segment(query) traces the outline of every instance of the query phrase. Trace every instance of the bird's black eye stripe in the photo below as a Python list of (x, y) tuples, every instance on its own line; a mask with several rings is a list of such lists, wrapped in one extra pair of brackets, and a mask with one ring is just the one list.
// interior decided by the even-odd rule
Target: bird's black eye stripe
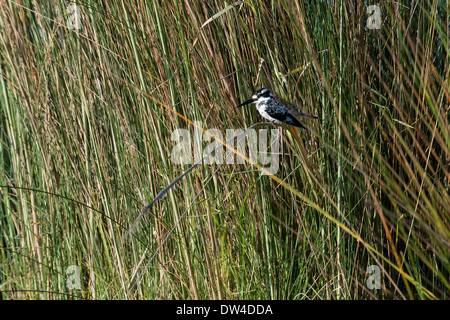
[(255, 93), (259, 96), (262, 97), (269, 97), (270, 95), (270, 90), (267, 88), (263, 88), (259, 90)]

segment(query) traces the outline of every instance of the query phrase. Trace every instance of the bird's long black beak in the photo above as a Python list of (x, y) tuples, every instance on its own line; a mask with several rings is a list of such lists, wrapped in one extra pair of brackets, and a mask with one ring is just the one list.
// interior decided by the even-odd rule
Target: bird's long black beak
[(235, 107), (238, 108), (245, 105), (249, 104), (255, 101), (255, 99), (251, 98), (250, 99), (242, 103)]

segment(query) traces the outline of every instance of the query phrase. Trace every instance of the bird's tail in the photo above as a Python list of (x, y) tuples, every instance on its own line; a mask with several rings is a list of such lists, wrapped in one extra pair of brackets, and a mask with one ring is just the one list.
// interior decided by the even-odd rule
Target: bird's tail
[(303, 112), (299, 110), (300, 111), (298, 111), (300, 115), (307, 118), (318, 119), (318, 117), (316, 116), (311, 115), (303, 113)]
[(316, 116), (311, 115), (303, 113), (296, 105), (292, 104), (293, 109), (294, 113), (298, 113), (298, 115), (308, 118), (314, 119), (318, 119), (318, 117)]

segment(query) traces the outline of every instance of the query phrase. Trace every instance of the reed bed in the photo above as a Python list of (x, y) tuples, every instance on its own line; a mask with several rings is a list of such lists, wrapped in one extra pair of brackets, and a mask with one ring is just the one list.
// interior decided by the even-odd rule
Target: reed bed
[[(0, 3), (0, 250), (1, 298), (6, 299), (449, 299), (450, 173), (449, 2), (432, 0), (376, 3), (372, 1), (196, 1), (31, 1), (7, 0)], [(196, 167), (151, 207), (127, 239), (123, 238), (143, 209), (156, 195), (191, 166), (173, 161), (174, 132), (185, 128), (193, 140), (199, 127), (225, 133), (227, 129), (247, 128), (262, 120), (254, 107), (233, 108), (263, 85), (317, 117), (300, 135), (300, 140), (283, 128), (279, 170), (273, 175), (261, 174), (261, 164), (238, 163), (221, 165), (217, 162)], [(203, 131), (198, 145), (203, 149), (211, 143)]]

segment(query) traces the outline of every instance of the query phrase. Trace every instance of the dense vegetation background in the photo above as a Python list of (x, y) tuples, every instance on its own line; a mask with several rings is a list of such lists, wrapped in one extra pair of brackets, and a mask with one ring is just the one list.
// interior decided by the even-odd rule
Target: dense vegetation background
[[(449, 129), (449, 1), (291, 1), (108, 1), (35, 1), (8, 0), (0, 2), (0, 289), (4, 299), (449, 299), (450, 142)], [(125, 241), (123, 237), (146, 204), (190, 166), (176, 164), (170, 157), (175, 144), (171, 134), (179, 128), (194, 132), (197, 120), (205, 130), (214, 128), (225, 134), (226, 129), (247, 127), (262, 120), (254, 107), (233, 108), (262, 86), (268, 86), (285, 99), (303, 106), (304, 111), (318, 116), (301, 135), (300, 140), (283, 128), (283, 153), (276, 176), (264, 175), (252, 164), (204, 165), (197, 167), (157, 202)]]

